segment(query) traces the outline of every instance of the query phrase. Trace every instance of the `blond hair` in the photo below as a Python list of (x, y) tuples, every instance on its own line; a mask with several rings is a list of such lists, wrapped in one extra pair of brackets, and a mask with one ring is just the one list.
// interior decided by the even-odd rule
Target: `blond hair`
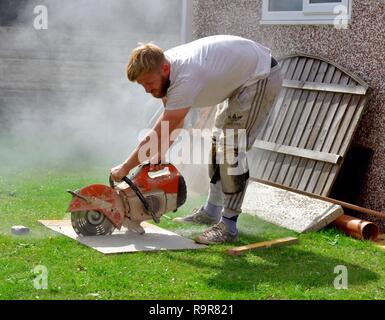
[(160, 66), (163, 61), (165, 61), (165, 56), (161, 48), (151, 43), (144, 44), (140, 42), (138, 47), (132, 50), (129, 60), (126, 66), (126, 71), (128, 79), (133, 82), (137, 80), (138, 77), (144, 73), (151, 72), (157, 70)]

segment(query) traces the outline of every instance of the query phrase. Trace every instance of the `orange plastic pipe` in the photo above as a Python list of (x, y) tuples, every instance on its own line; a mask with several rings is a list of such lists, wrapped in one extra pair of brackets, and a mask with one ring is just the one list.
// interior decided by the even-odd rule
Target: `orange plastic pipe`
[(330, 224), (333, 225), (337, 228), (343, 231), (347, 234), (355, 238), (359, 239), (372, 240), (372, 241), (376, 240), (379, 234), (378, 228), (375, 224), (371, 222), (346, 215), (342, 215)]

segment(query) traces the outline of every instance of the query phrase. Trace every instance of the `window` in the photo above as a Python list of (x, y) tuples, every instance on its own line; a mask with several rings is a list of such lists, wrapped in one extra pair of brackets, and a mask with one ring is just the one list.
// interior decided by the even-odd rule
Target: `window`
[(352, 0), (263, 0), (262, 5), (262, 15), (261, 24), (336, 24), (347, 23), (351, 17), (351, 4)]

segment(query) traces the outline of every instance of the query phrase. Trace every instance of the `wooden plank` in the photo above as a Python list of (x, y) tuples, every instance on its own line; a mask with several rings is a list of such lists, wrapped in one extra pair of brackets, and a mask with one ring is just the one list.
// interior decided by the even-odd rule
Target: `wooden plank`
[[(282, 130), (285, 126), (286, 128), (286, 123), (291, 119), (295, 109), (293, 102), (292, 104), (294, 93), (298, 100), (299, 93), (292, 89), (288, 89), (287, 95), (283, 104), (284, 108), (278, 115), (277, 119), (274, 126), (273, 130), (268, 138), (263, 140), (275, 142), (280, 142), (279, 138), (286, 132)], [(276, 172), (273, 172), (276, 162), (282, 160), (283, 156), (279, 155), (275, 153), (271, 153), (267, 161), (264, 165), (263, 174), (263, 179), (273, 179), (272, 174), (274, 176)], [(306, 59), (304, 58), (300, 58), (292, 76), (291, 77), (295, 79), (300, 79), (302, 72), (305, 67)], [(283, 138), (280, 139), (283, 141)]]
[(356, 102), (357, 108), (356, 106), (355, 111), (350, 120), (351, 121), (347, 121), (347, 134), (343, 137), (342, 138), (342, 142), (338, 139), (334, 147), (336, 151), (338, 147), (339, 152), (346, 154), (350, 145), (352, 137), (353, 137), (357, 129), (357, 126), (363, 114), (363, 109), (365, 108), (366, 104), (368, 101), (368, 96), (364, 97), (354, 96), (352, 101), (358, 101)]
[(276, 143), (259, 140), (256, 140), (253, 147), (279, 153), (305, 158), (327, 162), (335, 164), (338, 163), (341, 157), (340, 155), (329, 153), (307, 149), (290, 146), (284, 145), (280, 145)]
[[(282, 97), (282, 93), (287, 89), (281, 89), (280, 93), (279, 93), (276, 101), (272, 111), (269, 116), (269, 118), (265, 121), (264, 125), (261, 129), (257, 135), (258, 140), (259, 139), (263, 139), (265, 135), (268, 128), (268, 125), (271, 124), (272, 118), (277, 115), (279, 110), (280, 100), (282, 101), (284, 99), (279, 99)], [(290, 63), (290, 59), (287, 59), (280, 63), (282, 64), (281, 71), (282, 74), (285, 75), (289, 67)]]
[(255, 148), (251, 148), (247, 154), (248, 156), (248, 160), (250, 172), (251, 177), (261, 177), (263, 173), (261, 170), (261, 166), (259, 166), (259, 163), (268, 157), (269, 152), (264, 150)]
[[(291, 141), (293, 137), (293, 133), (303, 109), (309, 93), (309, 91), (301, 90), (302, 91), (296, 90), (293, 97), (288, 115), (284, 122), (279, 135), (277, 140), (280, 144), (287, 145), (291, 145)], [(276, 159), (271, 175), (271, 180), (279, 182), (283, 182), (287, 169), (291, 162), (293, 157), (289, 155), (284, 154), (280, 154)], [(300, 80), (308, 80), (310, 72), (315, 70), (313, 69), (314, 59), (309, 59), (307, 58), (305, 62), (305, 66), (300, 76)]]
[(341, 93), (346, 93), (362, 95), (366, 94), (367, 89), (359, 85), (355, 86), (351, 85), (347, 86), (348, 85), (333, 84), (318, 82), (305, 81), (289, 80), (285, 79), (282, 85), (283, 87), (299, 89), (304, 90), (310, 90), (321, 91)]
[[(291, 125), (289, 129), (288, 134), (284, 141), (284, 144), (296, 147), (298, 146), (299, 140), (306, 125), (306, 121), (303, 121), (303, 115), (309, 112), (308, 99), (313, 95), (318, 92), (309, 91), (305, 91), (302, 96), (302, 100), (299, 104)], [(292, 172), (291, 168), (296, 166), (296, 160), (298, 157), (291, 156), (289, 155), (285, 155), (280, 169), (277, 177), (276, 182), (284, 184), (287, 180), (292, 181)], [(315, 81), (317, 74), (321, 81), (323, 77), (319, 77), (322, 73), (322, 69), (320, 69), (320, 61), (318, 60), (310, 59), (307, 61), (311, 62), (311, 67), (307, 75), (303, 80), (310, 81)], [(311, 100), (314, 102), (314, 99)]]
[[(364, 108), (368, 100), (367, 96), (363, 97), (359, 96), (353, 96), (353, 101), (352, 105), (357, 104), (355, 111), (351, 119), (346, 118), (346, 124), (347, 122), (348, 129), (343, 137), (339, 137), (334, 141), (333, 145), (332, 150), (337, 150), (344, 155), (346, 154), (349, 147), (352, 142), (352, 139), (357, 129), (358, 122), (359, 122), (362, 116)], [(326, 196), (329, 195), (332, 186), (336, 178), (340, 168), (340, 166), (332, 168), (331, 172), (325, 184), (322, 194)], [(357, 103), (355, 103), (356, 99), (358, 99)], [(353, 108), (351, 105), (349, 108)]]
[[(305, 149), (313, 149), (318, 135), (319, 130), (321, 126), (325, 111), (325, 107), (324, 104), (327, 97), (327, 93), (323, 92), (317, 98), (312, 113), (310, 117), (310, 123), (308, 123), (312, 125), (307, 125), (304, 133), (305, 133), (303, 144)], [(303, 174), (310, 170), (311, 165), (314, 161), (310, 159), (301, 159), (298, 168), (305, 170), (300, 170), (297, 175), (292, 178), (294, 184), (302, 183), (301, 188), (306, 188), (308, 182), (306, 176), (304, 180)], [(326, 70), (323, 71), (323, 75), (324, 79), (320, 79), (328, 82), (335, 81), (338, 76), (335, 66), (326, 65)]]
[(269, 165), (270, 171), (269, 169), (270, 174), (268, 177), (268, 179), (272, 181), (276, 181), (278, 177), (279, 172), (284, 160), (285, 156), (284, 154), (276, 153), (271, 153), (271, 158), (269, 161)]
[(226, 251), (227, 254), (233, 256), (237, 256), (242, 254), (248, 251), (258, 249), (262, 249), (274, 247), (278, 247), (298, 243), (298, 238), (294, 237), (289, 237), (285, 238), (282, 238), (269, 241), (259, 242), (243, 246), (235, 247), (231, 248)]
[[(309, 128), (314, 124), (315, 118), (312, 118), (313, 110), (320, 95), (324, 94), (318, 91), (314, 91), (309, 94), (303, 111), (295, 132), (291, 145), (301, 147), (299, 148), (304, 148), (306, 143), (307, 132), (309, 132)], [(301, 158), (294, 157), (287, 172), (284, 180), (282, 184), (290, 186), (293, 184), (293, 181), (299, 165)], [(328, 64), (324, 62), (316, 61), (318, 62), (316, 71), (316, 76), (312, 80), (319, 81), (323, 81), (325, 76)], [(311, 71), (311, 77), (313, 71)]]
[[(317, 119), (310, 135), (306, 148), (315, 150), (320, 151), (324, 142), (320, 138), (320, 134), (322, 134), (325, 119), (327, 118), (330, 107), (333, 103), (333, 99), (336, 93), (326, 92), (325, 100), (323, 101), (321, 109), (318, 114)], [(306, 191), (313, 190), (314, 186), (314, 181), (309, 181), (312, 175), (317, 161), (312, 160), (308, 160), (298, 188)], [(338, 83), (342, 75), (341, 71), (340, 71), (333, 66), (329, 66), (329, 70), (330, 69), (334, 70), (333, 74), (332, 83)]]
[(277, 177), (275, 180), (278, 183), (283, 183), (286, 178), (287, 173), (292, 164), (293, 160), (299, 157), (293, 156), (295, 155), (284, 154), (284, 157), (281, 165), (279, 169)]
[[(287, 97), (291, 98), (291, 91), (293, 92), (294, 90), (282, 88), (279, 94), (274, 108), (280, 111), (277, 113), (273, 113), (273, 115), (276, 115), (271, 126), (267, 128), (267, 129), (263, 137), (264, 141), (275, 140), (271, 137), (277, 129), (281, 124), (286, 114), (289, 105), (284, 103)], [(257, 164), (259, 173), (258, 177), (263, 177), (266, 172), (266, 166), (270, 159), (271, 153), (264, 153), (262, 157), (259, 160)], [(299, 58), (289, 59), (287, 66), (287, 70), (284, 74), (284, 77), (291, 79), (294, 75), (295, 70), (297, 69)], [(302, 70), (303, 64), (301, 68)]]
[[(341, 113), (344, 114), (346, 107), (349, 102), (351, 95), (347, 95), (340, 93), (334, 93), (333, 97), (329, 106), (322, 125), (322, 129), (319, 133), (317, 140), (317, 144), (315, 148), (318, 151), (322, 151), (329, 152), (330, 149), (335, 136), (339, 134), (345, 135), (338, 129), (340, 129), (336, 122), (333, 126), (334, 121), (339, 112), (343, 112)], [(321, 192), (322, 188), (323, 187), (319, 188), (320, 184), (324, 185), (325, 182), (320, 181), (321, 174), (325, 167), (325, 171), (330, 171), (332, 166), (328, 165), (324, 166), (325, 163), (317, 162), (314, 167), (313, 171), (309, 177), (309, 183), (308, 188), (305, 190), (312, 193), (315, 193), (318, 187), (318, 192)], [(339, 83), (346, 85), (349, 83), (350, 78), (346, 75), (342, 73)]]
[[(335, 128), (335, 130), (329, 130), (329, 132), (323, 148), (325, 152), (326, 151), (331, 152), (336, 148), (332, 146), (335, 145), (336, 140), (342, 139), (346, 136), (347, 132), (347, 128), (350, 122), (354, 112), (356, 108), (356, 103), (352, 104), (352, 98), (360, 96), (344, 94), (341, 99), (336, 113), (330, 128)], [(333, 166), (329, 165), (325, 165), (317, 164), (320, 168), (320, 172), (318, 177), (318, 181), (313, 193), (320, 194), (326, 196), (328, 195), (328, 192), (324, 193), (325, 188), (324, 188), (330, 175), (333, 171)], [(340, 144), (339, 142), (338, 147), (339, 149)], [(350, 83), (350, 77), (349, 80)]]
[[(265, 128), (265, 130), (263, 133), (263, 140), (268, 140), (271, 135), (273, 130), (275, 127), (275, 123), (278, 119), (282, 119), (283, 117), (282, 113), (286, 108), (287, 106), (283, 104), (285, 100), (287, 95), (290, 90), (284, 88), (283, 87), (278, 95), (273, 111), (275, 111), (279, 110), (279, 112), (274, 113), (274, 112), (271, 114), (276, 116), (276, 117), (272, 126)], [(287, 68), (285, 69), (287, 70), (282, 70), (282, 74), (283, 74), (285, 78), (287, 77), (291, 78), (297, 66), (298, 60), (298, 58), (294, 59), (292, 59), (285, 62), (283, 67)]]
[(300, 56), (307, 57), (320, 60), (333, 65), (339, 69), (343, 72), (347, 74), (359, 84), (366, 88), (369, 88), (369, 85), (361, 79), (344, 67), (343, 67), (328, 59), (317, 56), (315, 55), (302, 53), (300, 54), (291, 54), (284, 56), (279, 59), (279, 61), (286, 59), (291, 59), (291, 58)]
[[(314, 145), (318, 131), (319, 123), (321, 118), (323, 118), (322, 112), (324, 108), (324, 104), (326, 99), (332, 94), (324, 92), (320, 92), (316, 99), (314, 105), (304, 132), (303, 138), (301, 138), (299, 146), (309, 149), (313, 149)], [(304, 175), (309, 163), (311, 164), (312, 160), (302, 158), (299, 162), (296, 171), (294, 174), (291, 185), (294, 188), (304, 190), (306, 187), (307, 180), (303, 179), (303, 175)], [(334, 66), (326, 65), (325, 75), (323, 81), (328, 82), (332, 81), (335, 70), (336, 70)]]

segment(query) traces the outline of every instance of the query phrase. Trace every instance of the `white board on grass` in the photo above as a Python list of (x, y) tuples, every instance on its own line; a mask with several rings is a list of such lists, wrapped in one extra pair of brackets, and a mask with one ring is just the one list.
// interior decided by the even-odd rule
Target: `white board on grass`
[(81, 237), (76, 234), (72, 227), (70, 220), (39, 220), (40, 223), (52, 230), (71, 238), (104, 254), (109, 254), (144, 251), (173, 250), (198, 249), (206, 247), (205, 245), (201, 245), (196, 243), (192, 240), (183, 237), (175, 233), (145, 222), (141, 224), (146, 233), (142, 235), (132, 232), (126, 232), (128, 229), (115, 230), (110, 236), (93, 236)]

